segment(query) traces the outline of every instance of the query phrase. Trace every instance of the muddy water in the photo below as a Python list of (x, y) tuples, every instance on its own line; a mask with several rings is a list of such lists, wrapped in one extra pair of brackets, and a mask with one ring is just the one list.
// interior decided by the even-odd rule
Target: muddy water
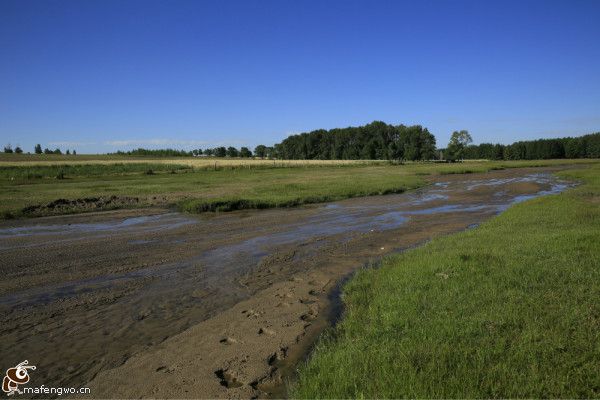
[(99, 372), (119, 365), (134, 354), (147, 351), (163, 341), (251, 296), (258, 291), (311, 269), (337, 268), (335, 277), (384, 254), (415, 245), (436, 236), (475, 226), (482, 221), (507, 209), (511, 205), (534, 197), (562, 192), (570, 185), (541, 170), (512, 170), (488, 174), (437, 178), (426, 188), (405, 194), (353, 199), (323, 205), (293, 209), (243, 212), (195, 217), (174, 213), (139, 211), (51, 218), (0, 225), (0, 254), (2, 279), (0, 286), (1, 327), (3, 364), (7, 367), (26, 359), (38, 366), (35, 377), (47, 385), (83, 386)]

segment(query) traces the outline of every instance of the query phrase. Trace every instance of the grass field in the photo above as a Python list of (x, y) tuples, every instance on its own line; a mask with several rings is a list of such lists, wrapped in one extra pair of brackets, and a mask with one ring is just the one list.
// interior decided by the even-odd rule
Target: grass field
[(588, 169), (565, 171), (560, 176), (581, 180), (582, 185), (563, 194), (540, 198), (516, 205), (501, 215), (472, 230), (434, 240), (422, 247), (385, 259), (380, 268), (361, 270), (344, 288), (343, 295), (346, 311), (342, 321), (319, 342), (307, 364), (300, 368), (299, 380), (291, 389), (292, 398), (596, 398), (600, 395), (600, 197), (600, 165)]
[(227, 158), (205, 157), (165, 157), (143, 156), (111, 155), (62, 155), (10, 154), (0, 153), (0, 166), (38, 166), (86, 164), (104, 164), (123, 163), (140, 164), (147, 163), (160, 164), (160, 163), (185, 165), (199, 169), (209, 169), (267, 167), (288, 167), (359, 165), (366, 165), (389, 164), (384, 160), (276, 160), (253, 158)]
[[(257, 164), (235, 164), (244, 160), (210, 160), (214, 167), (206, 166), (209, 160), (189, 158), (152, 159), (138, 158), (105, 159), (101, 156), (81, 162), (66, 161), (67, 156), (27, 156), (19, 161), (5, 161), (11, 158), (5, 155), (0, 162), (0, 217), (5, 219), (151, 206), (174, 207), (187, 212), (222, 211), (249, 208), (287, 207), (310, 203), (336, 200), (350, 197), (400, 192), (424, 185), (426, 175), (488, 171), (492, 169), (531, 166), (544, 166), (571, 163), (593, 163), (597, 160), (562, 160), (499, 162), (478, 161), (451, 164), (439, 163), (409, 163), (402, 165), (394, 165), (387, 162), (354, 161), (316, 161), (308, 164), (304, 161), (280, 161), (256, 160)], [(233, 164), (218, 165), (227, 161)]]

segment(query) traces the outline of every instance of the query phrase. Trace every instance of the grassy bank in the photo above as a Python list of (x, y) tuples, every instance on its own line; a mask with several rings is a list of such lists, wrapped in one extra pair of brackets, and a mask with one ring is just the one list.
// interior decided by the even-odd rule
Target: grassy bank
[(120, 208), (154, 206), (177, 206), (186, 211), (200, 212), (206, 209), (217, 210), (250, 207), (254, 208), (307, 203), (311, 201), (351, 197), (355, 195), (403, 191), (424, 184), (423, 179), (402, 169), (385, 166), (346, 166), (340, 167), (274, 168), (206, 170), (177, 170), (173, 173), (157, 170), (147, 175), (145, 166), (137, 173), (115, 174), (110, 171), (102, 175), (77, 176), (67, 174), (64, 179), (47, 178), (23, 180), (0, 180), (0, 211), (6, 217), (20, 217), (62, 214)]
[(584, 185), (559, 195), (540, 198), (517, 205), (476, 229), (434, 240), (423, 247), (386, 259), (381, 268), (360, 271), (344, 288), (345, 315), (342, 321), (320, 341), (308, 363), (301, 367), (299, 381), (292, 389), (291, 397), (306, 398), (549, 398), (597, 398), (600, 394), (600, 248), (600, 166), (584, 170), (562, 172), (563, 176), (581, 180)]
[(489, 162), (485, 161), (450, 164), (438, 163), (409, 163), (404, 165), (364, 162), (329, 162), (325, 164), (291, 164), (293, 168), (284, 167), (287, 160), (273, 166), (269, 162), (247, 165), (225, 165), (214, 168), (194, 164), (203, 160), (162, 159), (140, 163), (138, 159), (126, 160), (89, 160), (83, 163), (65, 163), (61, 160), (53, 164), (44, 164), (51, 161), (20, 162), (19, 166), (0, 164), (0, 218), (32, 217), (114, 209), (154, 206), (175, 206), (186, 212), (223, 211), (251, 208), (286, 207), (374, 194), (395, 193), (418, 187), (426, 183), (425, 176), (433, 174), (480, 172), (496, 169), (531, 166), (546, 166), (566, 164), (598, 162), (593, 160), (559, 160), (504, 162)]

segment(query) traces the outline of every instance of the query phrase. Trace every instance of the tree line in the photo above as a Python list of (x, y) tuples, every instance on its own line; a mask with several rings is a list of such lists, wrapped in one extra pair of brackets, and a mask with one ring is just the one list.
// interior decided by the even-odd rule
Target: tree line
[(520, 141), (507, 145), (487, 143), (483, 143), (478, 145), (469, 145), (464, 148), (463, 155), (464, 159), (518, 160), (547, 159), (578, 158), (600, 158), (600, 132), (577, 137), (569, 137), (553, 139), (542, 139), (527, 141)]
[(128, 151), (118, 151), (113, 154), (122, 155), (145, 156), (170, 157), (182, 157), (203, 156), (226, 157), (237, 157), (248, 158), (253, 157), (252, 151), (247, 147), (242, 147), (239, 149), (231, 146), (227, 147), (221, 146), (220, 147), (201, 149), (196, 149), (188, 151), (184, 150), (168, 149), (148, 149), (140, 148)]
[[(113, 153), (121, 155), (168, 157), (190, 157), (194, 156), (213, 157), (222, 157), (294, 159), (341, 159), (406, 160), (410, 161), (440, 159), (451, 161), (467, 159), (514, 160), (577, 158), (600, 158), (600, 132), (577, 137), (520, 141), (508, 145), (487, 143), (472, 145), (472, 138), (466, 130), (454, 131), (446, 149), (436, 149), (436, 138), (425, 128), (419, 125), (409, 126), (387, 124), (381, 121), (375, 121), (364, 126), (318, 130), (292, 135), (273, 146), (257, 145), (253, 151), (246, 147), (222, 146), (188, 151), (172, 149), (138, 149)], [(35, 154), (63, 154), (60, 149), (51, 150), (38, 144), (34, 148)], [(14, 150), (10, 144), (4, 147), (4, 153), (23, 153), (18, 145)], [(75, 149), (71, 152), (67, 149), (65, 154), (76, 154)]]
[[(63, 154), (63, 152), (58, 148), (51, 150), (46, 147), (43, 151), (40, 144), (36, 144), (34, 148), (34, 154)], [(11, 145), (9, 144), (4, 147), (4, 153), (12, 154), (10, 153), (23, 154), (23, 149), (19, 146), (17, 146), (13, 149)], [(64, 154), (69, 155), (77, 155), (76, 150), (71, 150), (67, 149)]]
[(290, 136), (274, 147), (274, 153), (278, 158), (291, 159), (344, 159), (353, 160), (357, 159), (400, 160), (427, 160), (435, 157), (436, 143), (435, 137), (425, 128), (419, 125), (411, 126), (387, 124), (379, 120), (363, 126), (342, 128), (326, 130), (322, 129)]

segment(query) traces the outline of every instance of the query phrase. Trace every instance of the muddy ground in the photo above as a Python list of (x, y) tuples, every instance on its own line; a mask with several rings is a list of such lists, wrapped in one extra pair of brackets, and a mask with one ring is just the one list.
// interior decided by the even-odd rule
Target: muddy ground
[(375, 263), (383, 255), (413, 247), (435, 237), (470, 228), (506, 209), (511, 204), (539, 195), (558, 193), (569, 186), (548, 173), (556, 169), (503, 170), (482, 174), (438, 176), (431, 179), (431, 186), (410, 193), (353, 199), (308, 207), (189, 216), (158, 209), (130, 210), (0, 223), (0, 298), (3, 369), (27, 359), (38, 368), (31, 373), (31, 386), (90, 386), (93, 397), (105, 398), (160, 397), (182, 398), (251, 397), (285, 396), (284, 378), (293, 378), (294, 364), (304, 356), (317, 335), (339, 314), (338, 283), (358, 268)]

